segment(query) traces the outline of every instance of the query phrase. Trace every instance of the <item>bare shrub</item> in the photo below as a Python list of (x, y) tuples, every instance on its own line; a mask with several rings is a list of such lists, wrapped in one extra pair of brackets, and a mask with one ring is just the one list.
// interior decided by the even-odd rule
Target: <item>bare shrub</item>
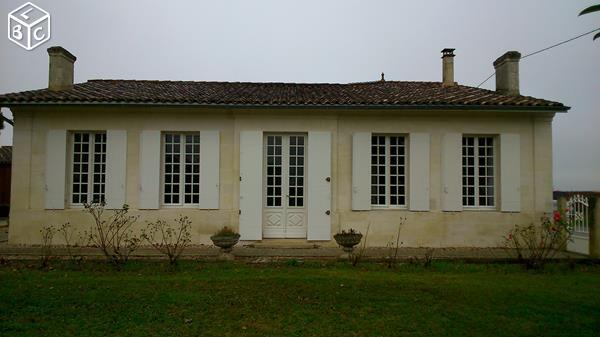
[(349, 254), (349, 259), (353, 267), (359, 264), (362, 260), (364, 256), (366, 250), (369, 231), (370, 229), (370, 222), (368, 223), (364, 237), (364, 241), (363, 239), (358, 250)]
[(426, 248), (424, 255), (422, 257), (418, 256), (413, 256), (410, 261), (412, 264), (416, 264), (424, 267), (427, 268), (431, 267), (433, 260), (435, 255), (436, 249), (432, 247), (428, 247), (430, 248)]
[(52, 225), (43, 225), (41, 231), (40, 229), (41, 235), (41, 240), (40, 263), (40, 268), (47, 268), (51, 259), (53, 255), (53, 240), (56, 233), (56, 228)]
[(142, 230), (141, 238), (148, 242), (153, 247), (168, 258), (171, 266), (176, 265), (180, 256), (184, 250), (191, 242), (191, 220), (186, 216), (180, 216), (175, 221), (176, 225), (174, 226), (167, 222), (159, 219), (154, 222), (149, 222), (146, 229)]
[(62, 238), (65, 244), (65, 247), (70, 260), (78, 264), (82, 261), (81, 251), (82, 247), (81, 247), (80, 243), (82, 239), (79, 235), (77, 238), (75, 230), (69, 222), (64, 222), (61, 226), (57, 228), (57, 232)]
[(387, 260), (386, 260), (388, 268), (392, 268), (396, 263), (397, 262), (398, 254), (399, 247), (403, 242), (400, 241), (400, 235), (402, 227), (406, 221), (406, 217), (401, 217), (398, 223), (396, 236), (395, 241), (396, 242), (393, 241), (389, 242), (387, 246), (390, 248), (390, 253), (387, 257)]
[(137, 221), (138, 217), (129, 215), (129, 206), (125, 204), (121, 209), (114, 210), (111, 215), (104, 216), (105, 207), (104, 203), (92, 203), (84, 205), (86, 210), (93, 218), (94, 223), (90, 228), (89, 232), (84, 232), (91, 246), (99, 248), (103, 253), (108, 262), (119, 268), (128, 261), (129, 257), (138, 247), (141, 241), (140, 237), (136, 236), (132, 228), (133, 224)]
[(573, 229), (565, 219), (563, 211), (554, 211), (552, 219), (545, 215), (541, 217), (541, 224), (537, 226), (533, 224), (526, 226), (515, 225), (504, 239), (505, 241), (505, 246), (515, 252), (518, 260), (525, 265), (526, 269), (540, 269), (560, 251), (565, 250), (567, 244), (571, 238)]
[(432, 262), (434, 258), (435, 252), (435, 248), (427, 248), (423, 258), (423, 266), (428, 268), (429, 267), (432, 265)]

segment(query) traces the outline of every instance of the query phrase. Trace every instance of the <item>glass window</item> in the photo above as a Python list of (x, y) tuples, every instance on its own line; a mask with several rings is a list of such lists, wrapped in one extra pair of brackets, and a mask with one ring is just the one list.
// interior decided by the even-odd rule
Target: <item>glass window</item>
[(462, 164), (463, 206), (484, 207), (491, 207), (495, 206), (495, 157), (494, 136), (464, 136), (462, 139)]
[(200, 134), (174, 133), (168, 133), (163, 135), (163, 204), (168, 205), (198, 205), (200, 193)]
[(88, 202), (105, 203), (106, 145), (106, 132), (74, 132), (72, 135), (72, 165), (71, 170), (72, 174), (71, 189), (71, 204), (80, 205)]
[(406, 206), (406, 139), (402, 136), (395, 136), (373, 135), (371, 147), (371, 204), (374, 206)]

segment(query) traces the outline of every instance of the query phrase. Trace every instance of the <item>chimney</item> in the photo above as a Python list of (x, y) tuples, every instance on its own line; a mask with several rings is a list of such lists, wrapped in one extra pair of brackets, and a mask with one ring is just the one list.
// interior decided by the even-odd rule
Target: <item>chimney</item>
[(442, 53), (442, 61), (443, 79), (442, 84), (444, 87), (453, 86), (457, 84), (454, 80), (454, 53), (453, 53), (455, 49), (450, 48), (446, 48), (441, 51)]
[(69, 89), (73, 88), (74, 78), (74, 63), (76, 60), (75, 56), (65, 49), (59, 46), (54, 46), (47, 49), (49, 56), (49, 82), (48, 87), (50, 90), (57, 91)]
[(496, 92), (507, 95), (519, 95), (519, 61), (521, 57), (520, 53), (516, 51), (508, 51), (493, 63), (495, 69), (496, 85)]

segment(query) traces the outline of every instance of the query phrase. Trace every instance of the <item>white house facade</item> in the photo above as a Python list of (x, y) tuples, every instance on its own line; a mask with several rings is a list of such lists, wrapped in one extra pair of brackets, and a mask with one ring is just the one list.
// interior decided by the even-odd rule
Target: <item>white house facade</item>
[(509, 52), (496, 61), (497, 91), (462, 86), (453, 82), (453, 50), (443, 50), (443, 82), (412, 82), (382, 81), (347, 84), (309, 84), (95, 80), (73, 85), (73, 55), (59, 47), (51, 47), (50, 53), (50, 88), (0, 96), (0, 106), (11, 108), (14, 116), (13, 165), (9, 242), (15, 244), (39, 244), (41, 225), (68, 222), (85, 231), (91, 222), (81, 208), (89, 201), (105, 202), (107, 209), (129, 204), (131, 212), (140, 216), (139, 225), (157, 218), (171, 220), (180, 214), (189, 216), (193, 223), (192, 238), (194, 243), (209, 243), (209, 236), (225, 225), (240, 231), (242, 240), (296, 239), (328, 243), (339, 230), (353, 228), (363, 231), (369, 226), (369, 245), (384, 246), (392, 240), (403, 217), (402, 237), (405, 246), (497, 246), (512, 225), (536, 222), (540, 215), (552, 210), (552, 120), (555, 113), (569, 110), (563, 104), (519, 95), (518, 82), (518, 52)]

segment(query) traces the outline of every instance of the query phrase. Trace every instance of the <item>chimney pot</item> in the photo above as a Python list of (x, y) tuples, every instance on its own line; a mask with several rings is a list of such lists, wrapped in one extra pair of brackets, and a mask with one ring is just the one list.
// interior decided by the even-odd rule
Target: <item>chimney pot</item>
[(496, 84), (496, 92), (507, 95), (520, 95), (519, 84), (519, 61), (521, 57), (520, 53), (516, 51), (508, 51), (493, 62), (495, 70)]
[(442, 69), (443, 73), (442, 84), (444, 87), (453, 86), (457, 84), (454, 80), (454, 50), (456, 49), (450, 48), (446, 48), (441, 51), (442, 55)]
[(47, 49), (49, 56), (49, 80), (48, 89), (55, 91), (65, 90), (73, 88), (74, 78), (74, 64), (76, 60), (76, 57), (64, 48), (59, 46), (54, 46)]

